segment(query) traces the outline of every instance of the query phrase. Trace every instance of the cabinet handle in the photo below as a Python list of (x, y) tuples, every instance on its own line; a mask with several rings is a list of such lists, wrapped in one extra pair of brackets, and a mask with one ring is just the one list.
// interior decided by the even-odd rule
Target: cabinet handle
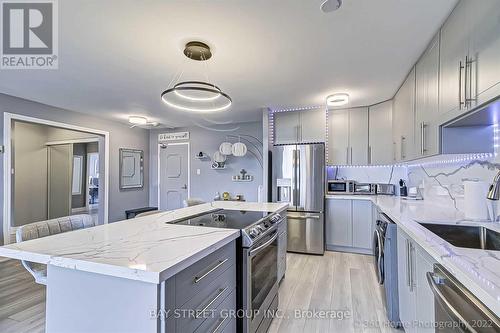
[(346, 165), (349, 165), (349, 147), (347, 147), (346, 150)]
[(401, 145), (400, 149), (401, 159), (404, 160), (406, 159), (405, 149), (404, 148), (404, 143), (406, 139), (404, 136), (401, 136)]
[(469, 94), (466, 98), (465, 103), (466, 101), (466, 106), (469, 107), (473, 104), (471, 103), (477, 100), (476, 99), (472, 97), (472, 73), (473, 75), (472, 69), (472, 65), (474, 61), (473, 61), (471, 57), (466, 57), (466, 62), (465, 66), (466, 74), (468, 71), (467, 79), (468, 77), (468, 79), (465, 84), (466, 88), (465, 88), (467, 91), (467, 83), (468, 85), (468, 90)]
[(226, 287), (222, 289), (219, 289), (219, 293), (196, 315), (196, 318), (199, 318), (215, 301), (221, 297), (223, 293), (227, 290), (227, 287)]
[(204, 274), (201, 276), (195, 276), (194, 281), (194, 283), (198, 283), (210, 274), (216, 270), (226, 262), (229, 260), (227, 259), (223, 260), (219, 260), (218, 264), (216, 265)]
[(421, 125), (421, 155), (423, 156), (427, 152), (426, 145), (426, 129), (427, 125), (425, 122), (421, 122), (420, 127)]
[(410, 244), (408, 240), (409, 239), (405, 239), (406, 245), (406, 264), (407, 268), (406, 273), (406, 278), (407, 286), (410, 287)]
[(461, 60), (459, 62), (459, 83), (458, 81), (459, 89), (459, 109), (462, 109), (462, 107), (464, 104), (464, 102), (462, 102), (462, 69), (464, 69), (464, 67)]
[(350, 147), (350, 163), (352, 166), (353, 162), (353, 149), (354, 148)]
[(368, 146), (368, 164), (370, 164), (371, 166), (372, 162), (372, 147), (370, 146)]
[(393, 142), (393, 160), (395, 161), (397, 160), (397, 156), (395, 155), (397, 155), (396, 150), (396, 142)]
[(409, 283), (410, 291), (413, 291), (414, 284), (413, 277), (414, 272), (413, 271), (413, 258), (412, 254), (413, 250), (413, 245), (409, 240)]

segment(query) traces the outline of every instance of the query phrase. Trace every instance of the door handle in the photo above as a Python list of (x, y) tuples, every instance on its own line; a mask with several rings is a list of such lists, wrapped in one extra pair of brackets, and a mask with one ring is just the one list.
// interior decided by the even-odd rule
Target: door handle
[(185, 184), (180, 188), (183, 189), (187, 189), (187, 184)]

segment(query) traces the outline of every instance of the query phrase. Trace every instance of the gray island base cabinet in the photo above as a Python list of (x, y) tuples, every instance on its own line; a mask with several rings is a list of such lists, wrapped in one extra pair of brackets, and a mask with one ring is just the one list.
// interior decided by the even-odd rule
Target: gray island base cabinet
[(46, 329), (47, 333), (88, 332), (96, 333), (125, 332), (157, 333), (170, 332), (236, 332), (236, 320), (225, 314), (236, 309), (236, 254), (235, 241), (232, 242), (201, 259), (172, 277), (158, 284), (64, 268), (48, 265)]

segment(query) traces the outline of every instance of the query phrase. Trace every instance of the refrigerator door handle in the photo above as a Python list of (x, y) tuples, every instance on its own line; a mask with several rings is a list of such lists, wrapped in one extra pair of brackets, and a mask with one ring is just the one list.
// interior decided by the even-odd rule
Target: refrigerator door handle
[(298, 204), (298, 199), (297, 201), (298, 195), (297, 183), (298, 169), (298, 151), (296, 146), (293, 152), (293, 177), (294, 177), (292, 181), (293, 191), (293, 195), (292, 204), (295, 208)]

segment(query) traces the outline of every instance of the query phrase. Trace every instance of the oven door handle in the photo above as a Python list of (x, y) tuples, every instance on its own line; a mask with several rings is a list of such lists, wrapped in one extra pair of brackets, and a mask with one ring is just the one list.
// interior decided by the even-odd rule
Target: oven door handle
[(278, 235), (277, 231), (274, 236), (269, 240), (267, 241), (263, 244), (254, 249), (249, 252), (249, 257), (253, 257), (254, 256), (259, 252), (272, 243), (277, 239)]
[(450, 317), (455, 321), (466, 327), (467, 331), (473, 333), (478, 333), (463, 317), (459, 312), (446, 298), (438, 286), (444, 284), (443, 281), (447, 279), (442, 277), (432, 272), (427, 272), (426, 275), (428, 283), (431, 288), (431, 290), (435, 296), (437, 301), (443, 308)]

